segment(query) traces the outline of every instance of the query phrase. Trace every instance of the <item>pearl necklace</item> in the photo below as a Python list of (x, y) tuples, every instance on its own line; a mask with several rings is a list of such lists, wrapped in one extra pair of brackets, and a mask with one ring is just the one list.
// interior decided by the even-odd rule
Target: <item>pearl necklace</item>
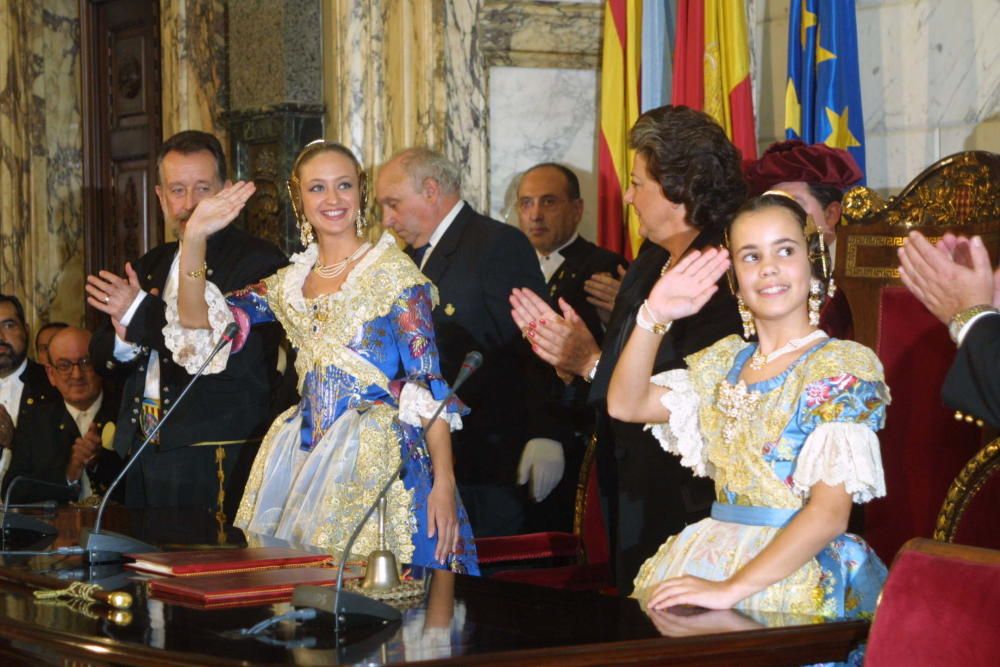
[(338, 262), (328, 265), (324, 265), (317, 260), (313, 267), (312, 271), (324, 278), (334, 278), (342, 274), (346, 270), (350, 263), (358, 259), (371, 247), (371, 243), (365, 242), (353, 253), (348, 257)]
[(749, 364), (749, 368), (753, 370), (761, 370), (773, 360), (786, 353), (800, 349), (810, 342), (828, 337), (823, 330), (818, 329), (803, 337), (791, 340), (777, 349), (765, 355), (761, 352), (759, 344), (757, 348), (751, 357)]

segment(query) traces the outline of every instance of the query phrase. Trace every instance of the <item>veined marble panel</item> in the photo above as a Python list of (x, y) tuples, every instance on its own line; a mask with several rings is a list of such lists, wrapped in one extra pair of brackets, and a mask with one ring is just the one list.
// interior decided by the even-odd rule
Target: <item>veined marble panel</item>
[(452, 0), (445, 3), (444, 68), (446, 100), (444, 150), (447, 156), (462, 168), (462, 190), (464, 198), (478, 210), (485, 210), (488, 195), (489, 161), (487, 141), (487, 94), (483, 58), (480, 52), (482, 24), (481, 20), (482, 0)]
[(599, 2), (570, 3), (558, 2), (530, 2), (506, 0), (486, 2), (484, 10), (483, 50), (488, 64), (545, 67), (597, 67), (599, 63), (603, 10)]
[(76, 0), (27, 0), (5, 6), (0, 15), (0, 154), (5, 155), (0, 166), (0, 291), (17, 295), (24, 304), (29, 327), (35, 329), (39, 323), (58, 318), (75, 324), (83, 322), (83, 238), (81, 192), (82, 138), (80, 122), (79, 7)]
[(493, 217), (516, 223), (516, 211), (512, 217), (506, 215), (507, 201), (512, 202), (516, 194), (514, 183), (518, 175), (529, 167), (540, 162), (551, 161), (563, 163), (574, 169), (581, 181), (581, 190), (585, 203), (581, 232), (592, 241), (596, 236), (596, 194), (597, 72), (593, 70), (545, 68), (491, 67), (489, 73), (490, 105), (489, 117), (490, 163), (490, 212)]

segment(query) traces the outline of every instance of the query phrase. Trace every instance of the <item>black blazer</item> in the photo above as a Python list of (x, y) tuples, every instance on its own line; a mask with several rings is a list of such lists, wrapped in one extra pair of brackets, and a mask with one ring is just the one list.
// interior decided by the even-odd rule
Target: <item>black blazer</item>
[(603, 342), (604, 328), (598, 316), (596, 307), (588, 302), (583, 283), (596, 273), (608, 273), (617, 278), (617, 266), (628, 266), (624, 258), (585, 239), (578, 236), (576, 240), (559, 252), (565, 259), (547, 283), (546, 299), (556, 311), (560, 312), (558, 302), (561, 297), (571, 305), (585, 323), (599, 345)]
[[(690, 470), (682, 466), (678, 457), (665, 453), (650, 433), (643, 431), (643, 425), (612, 420), (606, 413), (607, 390), (614, 367), (635, 325), (636, 313), (657, 280), (669, 253), (660, 246), (648, 242), (643, 245), (624, 279), (610, 320), (590, 397), (591, 402), (598, 407), (599, 465), (605, 492), (612, 496), (612, 529), (616, 544), (616, 582), (624, 589), (629, 587), (642, 561), (654, 554), (667, 537), (680, 531), (685, 525), (707, 516), (714, 495), (711, 481), (705, 478), (695, 478)], [(676, 321), (661, 343), (654, 362), (654, 373), (685, 367), (684, 357), (709, 346), (724, 337), (742, 330), (735, 299), (723, 277), (716, 292), (697, 315)], [(721, 233), (702, 233), (692, 242), (692, 249), (721, 244)]]
[(544, 281), (534, 249), (518, 229), (481, 215), (465, 203), (454, 221), (431, 252), (422, 271), (438, 289), (440, 302), (432, 313), (443, 376), (450, 382), (454, 379), (467, 352), (478, 349), (483, 355), (483, 365), (459, 391), (458, 395), (472, 412), (463, 419), (463, 428), (453, 434), (457, 478), (460, 483), (514, 483), (517, 463), (527, 437), (524, 416), (527, 405), (523, 394), (524, 370), (531, 353), (512, 317), (509, 299), (512, 289), (522, 286), (544, 295)]
[(18, 414), (18, 426), (20, 422), (20, 415), (24, 413), (25, 409), (38, 403), (59, 401), (61, 398), (58, 392), (50, 383), (44, 367), (28, 358), (26, 368), (18, 378), (23, 382), (24, 386), (19, 403)]
[(967, 332), (958, 350), (954, 361), (945, 378), (941, 394), (945, 404), (986, 421), (995, 428), (1000, 428), (1000, 315), (985, 315), (975, 322)]
[[(11, 494), (12, 502), (24, 503), (48, 500), (66, 501), (76, 499), (80, 488), (66, 484), (66, 468), (70, 460), (73, 442), (82, 435), (62, 400), (37, 403), (26, 407), (19, 417), (18, 428), (13, 442), (11, 464), (3, 483), (4, 495), (10, 483), (17, 475), (40, 480), (63, 487), (33, 484), (28, 480), (18, 481)], [(120, 471), (123, 462), (114, 451), (101, 449), (94, 464), (87, 468), (87, 472), (95, 492), (101, 493)], [(106, 395), (94, 419), (100, 429), (109, 422), (113, 423), (118, 405)]]
[[(577, 378), (568, 385), (558, 378), (550, 365), (535, 359), (531, 370), (532, 378), (527, 388), (529, 400), (540, 409), (532, 411), (531, 437), (547, 437), (560, 441), (565, 446), (571, 443), (576, 446), (583, 444), (594, 427), (594, 412), (586, 403), (590, 386), (583, 378)], [(617, 266), (628, 266), (624, 258), (579, 236), (575, 241), (560, 251), (565, 260), (550, 278), (544, 297), (556, 312), (561, 312), (558, 299), (564, 299), (578, 313), (599, 346), (602, 344), (605, 332), (595, 306), (588, 302), (584, 284), (593, 274), (605, 272), (617, 277)]]
[[(245, 346), (240, 353), (231, 356), (223, 373), (203, 376), (191, 389), (188, 395), (160, 432), (160, 450), (168, 450), (196, 443), (222, 443), (241, 442), (258, 438), (267, 426), (270, 390), (280, 328), (275, 323), (252, 328)], [(107, 318), (92, 339), (90, 350), (96, 369), (104, 375), (117, 376), (122, 382), (122, 402), (117, 421), (115, 449), (124, 459), (137, 436), (145, 381), (145, 373), (151, 350), (158, 351), (160, 363), (160, 394), (163, 413), (170, 408), (173, 397), (177, 396), (190, 379), (190, 374), (173, 362), (170, 351), (165, 347), (162, 331), (165, 321), (165, 304), (160, 297), (148, 294), (137, 309), (127, 328), (127, 339), (142, 346), (142, 352), (129, 362), (119, 362), (113, 355), (115, 332)], [(233, 227), (228, 227), (209, 238), (205, 260), (209, 268), (208, 278), (225, 294), (260, 281), (286, 264), (287, 260), (276, 246)], [(143, 289), (149, 292), (154, 288), (162, 292), (177, 248), (176, 241), (156, 247), (133, 264)]]

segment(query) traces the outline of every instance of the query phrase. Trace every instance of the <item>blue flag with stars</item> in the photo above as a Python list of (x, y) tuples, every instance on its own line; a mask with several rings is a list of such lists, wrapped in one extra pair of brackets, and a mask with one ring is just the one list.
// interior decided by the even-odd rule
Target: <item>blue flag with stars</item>
[(809, 144), (822, 143), (835, 148), (847, 149), (865, 172), (864, 128), (860, 84), (855, 6), (854, 0), (791, 0), (790, 9), (786, 95), (785, 100), (785, 131), (787, 139), (800, 139)]

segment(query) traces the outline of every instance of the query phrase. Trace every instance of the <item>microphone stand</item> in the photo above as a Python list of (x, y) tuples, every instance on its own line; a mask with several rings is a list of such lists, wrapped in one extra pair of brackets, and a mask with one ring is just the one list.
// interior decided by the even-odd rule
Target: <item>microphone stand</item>
[(56, 510), (57, 503), (50, 501), (35, 503), (12, 504), (10, 501), (13, 488), (23, 481), (27, 481), (64, 490), (68, 487), (64, 485), (20, 475), (10, 481), (5, 495), (0, 522), (0, 528), (2, 528), (2, 544), (6, 544), (7, 538), (11, 530), (28, 532), (36, 535), (38, 539), (48, 538), (55, 535), (57, 531), (55, 527), (37, 518), (10, 511), (13, 507), (28, 508), (39, 508), (49, 510)]
[[(384, 625), (401, 619), (400, 611), (385, 603), (368, 597), (364, 595), (343, 590), (343, 578), (347, 560), (354, 544), (367, 522), (385, 497), (392, 485), (402, 474), (408, 459), (401, 455), (401, 460), (396, 469), (383, 485), (378, 494), (357, 525), (346, 544), (340, 561), (336, 585), (332, 592), (328, 587), (314, 586), (298, 586), (294, 589), (292, 602), (293, 606), (304, 606), (316, 608), (333, 614), (335, 621), (335, 631), (339, 636), (341, 629), (341, 623), (346, 622), (348, 616), (362, 616), (371, 617), (374, 622), (380, 622)], [(478, 352), (474, 351), (467, 354), (458, 375), (448, 393), (440, 403), (427, 424), (431, 425), (440, 415), (447, 403), (461, 386), (482, 363), (482, 355)]]
[(159, 551), (160, 549), (129, 536), (109, 531), (102, 531), (101, 527), (104, 511), (113, 491), (140, 457), (196, 381), (201, 377), (207, 367), (225, 344), (231, 342), (240, 329), (236, 323), (231, 323), (226, 328), (211, 352), (175, 400), (173, 405), (163, 416), (108, 487), (98, 510), (93, 529), (83, 528), (80, 533), (80, 544), (85, 550), (84, 560), (89, 563), (104, 563), (121, 561), (124, 553), (145, 553)]

